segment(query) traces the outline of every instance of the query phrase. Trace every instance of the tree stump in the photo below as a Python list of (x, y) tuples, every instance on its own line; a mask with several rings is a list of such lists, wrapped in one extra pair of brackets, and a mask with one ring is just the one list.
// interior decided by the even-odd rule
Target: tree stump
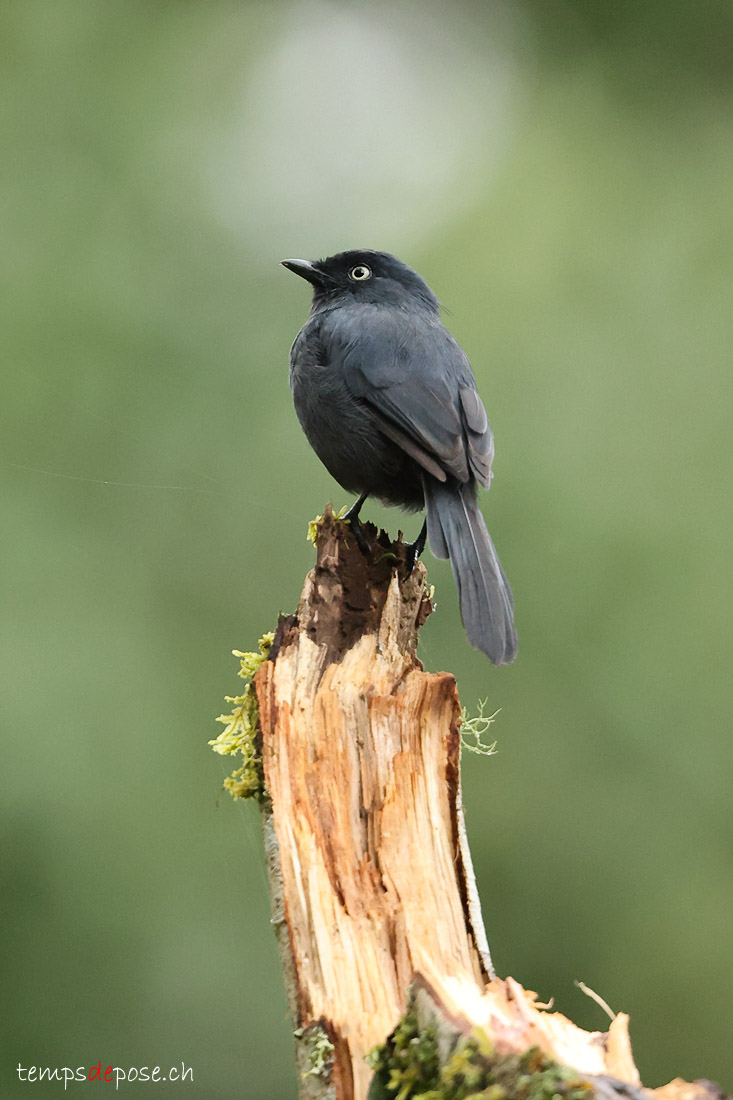
[(470, 1095), (450, 1085), (450, 1074), (476, 1083), (471, 1096), (524, 1097), (518, 1082), (547, 1076), (547, 1096), (656, 1096), (658, 1100), (698, 1100), (715, 1095), (707, 1086), (675, 1083), (653, 1094), (642, 1089), (631, 1053), (625, 1016), (617, 1015), (606, 1033), (585, 1033), (560, 1014), (545, 1011), (516, 981), (494, 977), (464, 830), (460, 786), (460, 707), (453, 675), (425, 672), (416, 654), (418, 631), (432, 610), (423, 564), (408, 573), (405, 545), (366, 525), (371, 554), (362, 554), (348, 525), (327, 510), (316, 526), (317, 563), (307, 578), (296, 615), (281, 618), (269, 655), (255, 676), (261, 736), (264, 824), (273, 913), (295, 1028), (301, 1098), (343, 1100)]

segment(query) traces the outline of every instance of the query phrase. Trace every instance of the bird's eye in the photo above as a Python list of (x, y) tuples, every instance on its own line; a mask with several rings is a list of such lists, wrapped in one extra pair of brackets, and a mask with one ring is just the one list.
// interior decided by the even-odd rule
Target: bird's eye
[(370, 268), (364, 264), (359, 264), (352, 268), (349, 273), (349, 278), (354, 281), (364, 281), (370, 278), (372, 273)]

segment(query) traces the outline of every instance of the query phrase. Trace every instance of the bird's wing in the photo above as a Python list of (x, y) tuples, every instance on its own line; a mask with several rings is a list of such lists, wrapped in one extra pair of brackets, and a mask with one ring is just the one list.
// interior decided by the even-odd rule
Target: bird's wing
[(345, 382), (353, 396), (367, 404), (384, 434), (398, 444), (428, 472), (443, 482), (448, 474), (465, 483), (472, 476), (488, 488), (494, 449), (492, 432), (466, 355), (438, 318), (364, 306), (357, 312), (335, 311), (332, 322), (321, 332), (328, 358), (342, 365)]

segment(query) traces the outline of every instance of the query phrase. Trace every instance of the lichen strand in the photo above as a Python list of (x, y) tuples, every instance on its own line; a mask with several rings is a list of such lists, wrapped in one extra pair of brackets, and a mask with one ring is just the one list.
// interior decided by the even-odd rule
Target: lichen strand
[(257, 741), (259, 725), (259, 712), (257, 699), (252, 680), (259, 667), (268, 657), (274, 637), (274, 633), (267, 633), (260, 638), (257, 652), (232, 651), (240, 660), (239, 676), (248, 682), (239, 696), (225, 698), (232, 706), (231, 713), (217, 716), (216, 721), (224, 724), (225, 728), (216, 738), (208, 742), (214, 751), (222, 755), (242, 755), (243, 764), (224, 780), (224, 787), (233, 798), (261, 798), (264, 792), (261, 754), (258, 750)]
[(472, 718), (468, 716), (467, 708), (461, 707), (461, 744), (464, 749), (476, 755), (490, 756), (496, 753), (496, 739), (491, 743), (485, 740), (486, 735), (493, 724), (500, 710), (495, 711), (490, 715), (485, 714), (487, 699), (479, 700), (478, 707), (478, 714)]
[(550, 1060), (536, 1047), (515, 1055), (499, 1055), (483, 1032), (477, 1029), (459, 1042), (446, 1064), (440, 1068), (435, 1028), (429, 1027), (421, 1030), (418, 1026), (416, 1012), (411, 1007), (385, 1044), (374, 1049), (368, 1060), (375, 1074), (369, 1092), (369, 1100), (590, 1100), (593, 1094), (593, 1086), (573, 1071)]

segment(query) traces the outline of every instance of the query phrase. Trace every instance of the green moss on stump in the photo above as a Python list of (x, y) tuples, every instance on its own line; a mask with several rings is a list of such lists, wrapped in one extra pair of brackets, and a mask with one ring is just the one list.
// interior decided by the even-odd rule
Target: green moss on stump
[(375, 1073), (369, 1092), (369, 1100), (407, 1100), (411, 1098), (431, 1096), (430, 1090), (437, 1083), (440, 1071), (435, 1028), (431, 1026), (419, 1029), (415, 1007), (410, 1007), (386, 1041), (372, 1050), (366, 1060)]
[(575, 1072), (550, 1060), (536, 1046), (519, 1055), (499, 1055), (483, 1032), (477, 1029), (459, 1042), (447, 1062), (440, 1067), (435, 1027), (419, 1028), (415, 1008), (411, 1007), (385, 1043), (374, 1049), (367, 1059), (375, 1074), (369, 1093), (369, 1100), (589, 1100), (593, 1093), (592, 1086)]
[(252, 680), (257, 670), (268, 657), (274, 637), (274, 633), (267, 633), (260, 638), (257, 652), (232, 651), (240, 660), (239, 676), (248, 682), (240, 696), (224, 697), (232, 706), (231, 713), (218, 716), (215, 720), (225, 725), (225, 729), (214, 739), (208, 742), (214, 751), (222, 755), (242, 755), (243, 764), (224, 780), (224, 787), (233, 798), (261, 798), (264, 792), (262, 762), (257, 743), (259, 724), (259, 713), (256, 695)]

